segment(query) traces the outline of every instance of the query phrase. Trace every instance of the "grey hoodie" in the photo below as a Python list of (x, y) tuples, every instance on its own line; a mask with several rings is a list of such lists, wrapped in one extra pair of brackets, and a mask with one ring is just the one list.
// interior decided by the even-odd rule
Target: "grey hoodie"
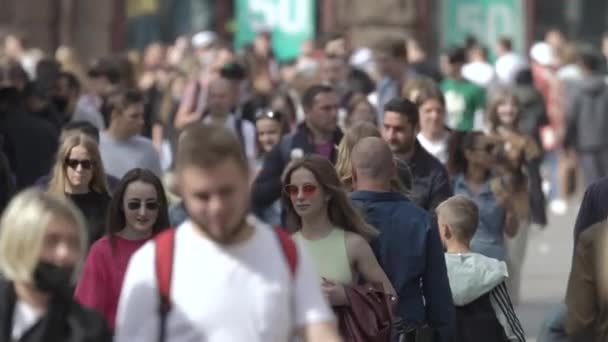
[(585, 78), (578, 84), (578, 92), (574, 92), (572, 99), (569, 103), (567, 113), (566, 146), (575, 148), (580, 152), (594, 152), (608, 147), (608, 136), (606, 133), (608, 130), (608, 88), (603, 77), (595, 76)]
[(489, 293), (491, 303), (497, 318), (503, 327), (508, 340), (525, 342), (525, 335), (522, 327), (515, 313), (508, 293), (506, 289), (505, 281), (508, 276), (507, 266), (505, 262), (484, 256), (479, 253), (446, 253), (445, 258), (452, 295), (455, 306), (464, 306)]

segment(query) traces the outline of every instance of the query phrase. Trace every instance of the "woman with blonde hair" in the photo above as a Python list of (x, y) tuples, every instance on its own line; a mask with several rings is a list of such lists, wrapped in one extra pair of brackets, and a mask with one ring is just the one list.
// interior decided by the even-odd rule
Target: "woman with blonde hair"
[[(336, 169), (338, 176), (346, 190), (349, 192), (353, 191), (352, 177), (351, 152), (359, 140), (368, 137), (382, 137), (378, 129), (374, 124), (367, 122), (358, 122), (346, 130), (345, 134), (338, 147), (338, 153), (336, 165)], [(411, 188), (413, 177), (409, 168), (406, 164), (396, 159), (398, 171), (398, 177), (392, 180), (393, 190), (401, 193), (407, 195)]]
[(395, 290), (373, 254), (369, 242), (379, 234), (374, 228), (366, 223), (364, 219), (351, 203), (346, 194), (331, 162), (321, 156), (311, 155), (295, 161), (288, 165), (283, 177), (284, 190), (282, 194), (282, 200), (286, 213), (286, 228), (294, 233), (294, 239), (306, 247), (312, 257), (323, 283), (323, 289), (332, 306), (347, 305), (344, 286), (360, 284), (359, 278), (362, 277), (366, 282), (382, 284), (386, 293), (395, 294)]
[(81, 133), (68, 135), (63, 141), (56, 156), (56, 161), (52, 171), (52, 177), (49, 183), (48, 191), (55, 194), (65, 196), (71, 199), (81, 211), (87, 219), (87, 226), (89, 233), (89, 245), (101, 237), (105, 231), (104, 226), (106, 212), (110, 199), (105, 173), (97, 143), (88, 136)]
[(0, 292), (0, 341), (38, 342), (55, 341), (84, 342), (110, 342), (112, 338), (106, 323), (98, 313), (82, 307), (72, 299), (72, 287), (88, 246), (84, 218), (77, 208), (64, 197), (42, 192), (36, 189), (31, 189), (18, 194), (11, 202), (5, 211), (0, 222)]

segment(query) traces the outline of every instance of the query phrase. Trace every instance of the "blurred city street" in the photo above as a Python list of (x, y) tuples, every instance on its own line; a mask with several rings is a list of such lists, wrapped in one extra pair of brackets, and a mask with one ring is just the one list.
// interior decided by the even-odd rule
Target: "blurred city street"
[(526, 333), (527, 341), (536, 341), (542, 322), (555, 304), (563, 300), (566, 290), (571, 262), (573, 244), (572, 233), (581, 198), (581, 196), (577, 196), (570, 200), (570, 205), (566, 214), (560, 217), (550, 213), (550, 222), (548, 227), (543, 231), (533, 228), (530, 234), (529, 243), (524, 265), (521, 303), (516, 309)]

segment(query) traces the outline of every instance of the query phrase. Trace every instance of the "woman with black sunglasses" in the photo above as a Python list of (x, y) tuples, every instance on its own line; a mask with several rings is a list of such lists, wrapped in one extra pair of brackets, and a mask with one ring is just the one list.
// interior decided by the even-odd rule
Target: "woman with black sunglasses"
[(508, 177), (502, 177), (497, 174), (497, 165), (503, 162), (505, 157), (501, 142), (481, 132), (455, 132), (452, 136), (449, 143), (450, 151), (447, 167), (453, 181), (453, 191), (455, 195), (461, 194), (471, 198), (479, 208), (479, 223), (478, 228), (471, 242), (472, 251), (502, 261), (506, 259), (505, 235), (512, 237), (517, 228), (517, 219), (513, 214), (514, 201), (507, 189), (511, 188), (510, 184), (515, 180)]
[(110, 201), (106, 176), (97, 143), (87, 135), (75, 132), (64, 139), (58, 151), (48, 191), (58, 195), (64, 195), (72, 200), (83, 214), (86, 219), (90, 246), (97, 240), (103, 236), (106, 211)]
[(161, 181), (151, 171), (137, 168), (130, 171), (123, 177), (115, 192), (109, 207), (107, 219), (107, 235), (99, 240), (92, 246), (85, 263), (81, 279), (78, 283), (75, 294), (77, 301), (83, 305), (97, 310), (103, 314), (113, 330), (118, 301), (122, 284), (129, 260), (136, 250), (144, 244), (156, 234), (169, 226), (167, 202)]

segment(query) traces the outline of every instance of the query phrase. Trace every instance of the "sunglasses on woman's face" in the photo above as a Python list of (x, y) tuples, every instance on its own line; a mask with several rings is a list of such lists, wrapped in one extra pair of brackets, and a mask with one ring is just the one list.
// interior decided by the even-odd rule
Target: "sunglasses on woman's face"
[(287, 194), (291, 197), (297, 197), (300, 191), (301, 191), (305, 198), (306, 197), (311, 197), (315, 194), (317, 190), (317, 186), (313, 184), (305, 184), (300, 187), (296, 185), (290, 184), (285, 186), (284, 190), (286, 194)]
[(147, 210), (151, 210), (151, 211), (159, 209), (159, 203), (157, 202), (149, 202), (137, 201), (127, 202), (127, 208), (134, 211), (140, 209), (143, 204)]
[(78, 166), (79, 165), (84, 169), (89, 170), (93, 167), (94, 163), (92, 160), (86, 160), (88, 159), (83, 160), (73, 159), (67, 159), (65, 162), (67, 166), (75, 170)]

